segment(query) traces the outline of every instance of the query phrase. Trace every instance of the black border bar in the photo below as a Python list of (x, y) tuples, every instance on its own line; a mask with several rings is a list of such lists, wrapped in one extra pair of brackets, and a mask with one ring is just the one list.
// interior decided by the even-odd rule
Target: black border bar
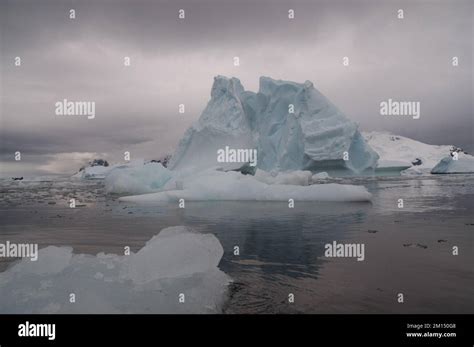
[[(181, 345), (184, 339), (189, 339), (189, 343), (201, 345), (220, 341), (222, 346), (232, 341), (244, 345), (255, 345), (258, 337), (266, 347), (274, 342), (281, 345), (286, 338), (292, 346), (305, 345), (329, 345), (345, 343), (349, 346), (373, 343), (382, 346), (474, 346), (474, 315), (363, 314), (271, 315), (126, 315), (71, 315), (0, 315), (0, 346), (4, 347), (29, 345), (40, 346), (102, 345), (107, 346), (127, 344), (133, 346), (172, 345), (173, 341)], [(28, 322), (38, 324), (55, 324), (55, 340), (51, 341), (46, 337), (18, 337), (19, 325)], [(448, 333), (449, 337), (423, 336), (407, 336), (407, 333), (436, 334)]]

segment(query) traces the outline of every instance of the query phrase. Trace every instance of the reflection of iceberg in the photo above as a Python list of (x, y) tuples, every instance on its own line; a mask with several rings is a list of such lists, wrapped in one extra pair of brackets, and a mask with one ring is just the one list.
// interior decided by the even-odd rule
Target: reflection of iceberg
[[(138, 252), (123, 256), (101, 253), (95, 256), (81, 254), (75, 256), (69, 247), (48, 247), (40, 250), (37, 263), (24, 259), (0, 274), (0, 313), (191, 313), (219, 312), (225, 299), (230, 278), (217, 268), (224, 251), (216, 237), (210, 234), (197, 234), (183, 227), (174, 227), (162, 230), (158, 235), (154, 237)], [(69, 302), (71, 292), (75, 294), (75, 303)], [(180, 293), (184, 294), (184, 303), (179, 302)]]
[(361, 173), (375, 167), (378, 156), (367, 144), (359, 132), (356, 124), (346, 118), (339, 110), (308, 81), (303, 84), (275, 80), (265, 77), (260, 77), (260, 88), (258, 93), (246, 92), (238, 79), (219, 76), (215, 78), (211, 93), (211, 99), (197, 123), (186, 132), (170, 162), (170, 168), (179, 169), (184, 167), (209, 168), (219, 165), (216, 156), (217, 150), (227, 147), (246, 149), (257, 149), (258, 156), (257, 167), (266, 170), (289, 171), (296, 170), (329, 171), (333, 170), (354, 173)]
[[(301, 202), (296, 204), (294, 209), (289, 209), (287, 204), (275, 202), (218, 201), (220, 202), (190, 202), (185, 209), (178, 209), (167, 206), (158, 209), (154, 206), (126, 207), (136, 213), (146, 215), (159, 213), (160, 218), (169, 218), (170, 222), (175, 218), (179, 218), (183, 224), (192, 225), (196, 228), (216, 235), (226, 251), (221, 266), (222, 270), (232, 275), (236, 282), (240, 282), (256, 271), (265, 267), (266, 270), (257, 274), (254, 282), (250, 282), (240, 291), (252, 293), (251, 298), (262, 297), (265, 306), (275, 304), (273, 300), (268, 301), (265, 291), (258, 293), (258, 283), (271, 284), (268, 280), (269, 273), (293, 277), (301, 276), (305, 278), (318, 276), (318, 267), (324, 260), (324, 245), (335, 240), (341, 242), (353, 235), (354, 230), (360, 230), (372, 208), (370, 204)], [(243, 268), (235, 262), (245, 261), (256, 260), (259, 264), (252, 266), (251, 262)], [(240, 256), (234, 256), (233, 252), (235, 245), (240, 247)], [(246, 271), (244, 276), (233, 275), (237, 271)], [(232, 293), (237, 296), (242, 293)], [(283, 291), (288, 288), (283, 286)], [(288, 296), (288, 292), (282, 296)]]

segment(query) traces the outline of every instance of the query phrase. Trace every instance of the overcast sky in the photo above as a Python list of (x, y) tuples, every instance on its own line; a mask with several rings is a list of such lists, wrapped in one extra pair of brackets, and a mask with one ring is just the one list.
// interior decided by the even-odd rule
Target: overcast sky
[[(309, 80), (350, 118), (359, 123), (362, 130), (386, 130), (432, 144), (456, 144), (473, 151), (474, 124), (473, 117), (473, 8), (472, 1), (246, 1), (217, 0), (213, 1), (96, 1), (0, 0), (1, 40), (1, 147), (0, 158), (3, 175), (23, 175), (52, 172), (75, 172), (80, 164), (96, 156), (103, 156), (113, 162), (121, 159), (124, 151), (130, 151), (133, 158), (143, 157), (153, 159), (172, 152), (187, 127), (197, 120), (209, 99), (214, 75), (237, 76), (247, 90), (257, 91), (259, 76), (302, 82)], [(418, 120), (402, 117), (384, 117), (379, 114), (380, 102), (389, 99), (421, 102), (421, 116)], [(74, 101), (96, 101), (96, 117), (91, 121), (84, 117), (55, 116), (55, 103), (65, 98)], [(14, 151), (22, 151), (22, 162), (14, 163)], [(295, 9), (295, 19), (288, 20), (288, 9)], [(178, 11), (185, 9), (185, 20), (178, 20)], [(76, 9), (76, 19), (69, 19), (69, 9)], [(131, 57), (131, 66), (124, 67), (124, 56)], [(453, 55), (459, 58), (458, 68), (451, 65)], [(397, 11), (404, 9), (404, 20), (397, 19)], [(350, 66), (342, 66), (343, 56), (349, 57)], [(240, 57), (240, 67), (233, 66), (234, 56)], [(177, 107), (185, 103), (186, 113), (180, 114)], [(16, 56), (21, 57), (21, 66), (14, 66)]]

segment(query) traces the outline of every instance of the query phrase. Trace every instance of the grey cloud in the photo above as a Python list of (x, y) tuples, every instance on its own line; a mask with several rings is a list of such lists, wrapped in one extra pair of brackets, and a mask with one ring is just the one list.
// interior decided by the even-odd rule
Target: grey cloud
[[(238, 77), (249, 91), (258, 89), (258, 78), (262, 75), (301, 82), (310, 80), (364, 130), (386, 130), (434, 144), (457, 144), (473, 150), (472, 2), (466, 1), (401, 1), (230, 1), (87, 1), (16, 0), (0, 2), (2, 82), (1, 153), (8, 153), (16, 147), (26, 147), (38, 156), (69, 152), (107, 152), (118, 157), (123, 148), (133, 148), (137, 155), (151, 157), (171, 152), (186, 128), (196, 120), (208, 101), (212, 78), (219, 74)], [(419, 121), (384, 119), (378, 113), (379, 102), (388, 98), (414, 100), (422, 102), (422, 115)], [(98, 115), (94, 121), (53, 117), (53, 104), (62, 98), (97, 101)], [(70, 8), (76, 8), (78, 18), (72, 22), (66, 17)], [(406, 18), (402, 21), (395, 18), (396, 10), (404, 7)], [(460, 67), (453, 68), (449, 61), (454, 54), (460, 58)], [(176, 16), (179, 8), (186, 9), (186, 19), (180, 22)], [(178, 115), (176, 106), (181, 103), (186, 103), (186, 115)], [(290, 7), (296, 10), (296, 20), (288, 21), (287, 12)], [(16, 55), (22, 56), (22, 68), (11, 65)], [(234, 55), (242, 58), (239, 69), (231, 65)], [(132, 66), (124, 69), (123, 56), (132, 57)], [(342, 56), (350, 57), (350, 67), (341, 66)]]

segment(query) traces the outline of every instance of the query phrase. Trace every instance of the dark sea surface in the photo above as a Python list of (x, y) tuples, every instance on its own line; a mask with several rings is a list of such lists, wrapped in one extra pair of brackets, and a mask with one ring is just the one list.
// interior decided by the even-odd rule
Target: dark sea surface
[[(420, 177), (347, 178), (332, 180), (341, 183), (363, 185), (374, 195), (372, 203), (296, 203), (293, 209), (288, 208), (288, 202), (187, 202), (184, 210), (176, 205), (139, 206), (117, 201), (117, 196), (106, 196), (102, 180), (87, 181), (63, 179), (51, 181), (0, 181), (0, 242), (38, 243), (40, 248), (52, 245), (73, 247), (75, 253), (96, 254), (100, 252), (122, 254), (126, 245), (136, 252), (154, 235), (167, 226), (187, 225), (199, 232), (215, 234), (224, 248), (224, 255), (219, 267), (233, 279), (224, 313), (474, 313), (474, 175), (441, 175)], [(360, 262), (353, 258), (324, 258), (325, 244), (334, 242), (346, 243), (364, 243), (366, 260)], [(4, 271), (15, 259), (0, 257), (0, 271)], [(70, 198), (76, 198), (77, 208), (69, 208)], [(404, 303), (397, 303), (398, 293), (404, 294)], [(288, 294), (294, 294), (294, 303), (288, 303)], [(459, 255), (452, 255), (454, 245), (458, 247)], [(398, 199), (403, 199), (404, 207), (398, 208)], [(233, 254), (237, 245), (240, 255)]]

